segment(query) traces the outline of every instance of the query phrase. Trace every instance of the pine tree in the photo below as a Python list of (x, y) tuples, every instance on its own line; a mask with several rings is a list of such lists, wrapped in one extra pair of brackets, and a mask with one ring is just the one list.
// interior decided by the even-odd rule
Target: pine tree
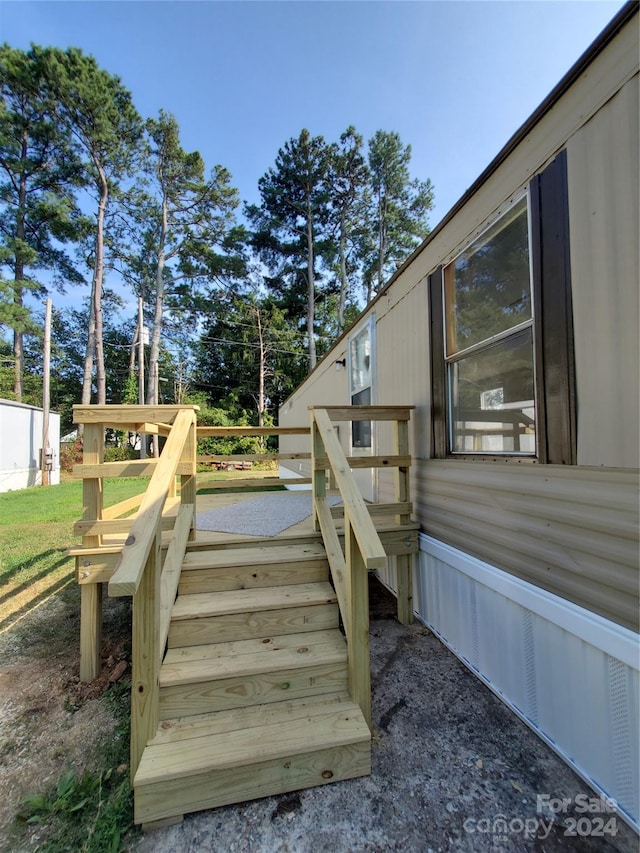
[(49, 279), (62, 288), (67, 283), (78, 283), (83, 280), (65, 250), (65, 245), (79, 238), (87, 224), (80, 215), (74, 194), (81, 181), (80, 165), (69, 131), (57, 121), (55, 99), (48, 84), (48, 51), (34, 46), (26, 52), (5, 45), (0, 47), (0, 250), (0, 325), (12, 330), (14, 371), (13, 394), (19, 402), (23, 396), (24, 354), (24, 333), (35, 330), (31, 312), (25, 301), (25, 294), (42, 295)]

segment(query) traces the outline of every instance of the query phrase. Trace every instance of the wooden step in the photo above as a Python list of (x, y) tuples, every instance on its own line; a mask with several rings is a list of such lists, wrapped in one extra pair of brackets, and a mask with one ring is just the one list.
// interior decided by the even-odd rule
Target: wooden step
[(200, 593), (178, 596), (173, 608), (168, 640), (169, 648), (213, 643), (327, 629), (338, 626), (338, 610), (336, 594), (328, 582), (278, 586), (267, 588), (224, 591), (216, 593)]
[(327, 558), (323, 547), (318, 543), (305, 543), (294, 546), (240, 548), (232, 550), (192, 550), (185, 555), (179, 588), (180, 595), (316, 582), (327, 581), (329, 575)]
[(358, 707), (341, 697), (315, 702), (281, 702), (263, 709), (256, 708), (235, 712), (236, 723), (228, 712), (192, 721), (175, 720), (161, 725), (157, 738), (146, 748), (134, 780), (136, 823), (148, 823), (245, 800), (277, 794), (369, 774), (371, 770), (370, 732)]
[(339, 630), (334, 630), (221, 643), (169, 650), (160, 672), (160, 718), (166, 719), (283, 701), (284, 696), (291, 699), (343, 692), (348, 688), (347, 651), (345, 640)]

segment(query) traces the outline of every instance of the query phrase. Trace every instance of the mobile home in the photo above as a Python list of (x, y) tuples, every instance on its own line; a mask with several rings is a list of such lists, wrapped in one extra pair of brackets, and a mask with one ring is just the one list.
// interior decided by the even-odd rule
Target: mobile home
[[(622, 814), (637, 827), (639, 819), (638, 541), (639, 391), (639, 82), (638, 5), (630, 2), (623, 9), (360, 316), (279, 411), (282, 426), (308, 423), (308, 407), (369, 403), (414, 405), (410, 430), (413, 517), (421, 524), (420, 550), (413, 577), (415, 614), (599, 792), (615, 799)], [(357, 422), (338, 425), (346, 455), (371, 455), (386, 438), (385, 423), (371, 429)], [(384, 501), (392, 497), (393, 481), (387, 472), (356, 471), (364, 497)], [(310, 476), (306, 461), (283, 462), (283, 474), (293, 480)], [(281, 439), (281, 450), (303, 450), (303, 440), (293, 436)], [(395, 568), (380, 571), (382, 582), (395, 591)]]
[[(43, 409), (9, 400), (0, 399), (0, 492), (22, 489), (42, 483)], [(60, 414), (50, 412), (48, 426), (48, 457), (49, 483), (52, 485), (60, 483), (60, 460), (59, 455), (60, 433)]]

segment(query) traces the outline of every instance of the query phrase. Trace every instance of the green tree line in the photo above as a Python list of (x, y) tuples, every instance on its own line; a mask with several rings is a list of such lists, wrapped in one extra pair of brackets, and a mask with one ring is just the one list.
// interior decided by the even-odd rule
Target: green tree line
[(367, 143), (352, 125), (334, 142), (304, 130), (284, 143), (258, 183), (258, 204), (243, 203), (227, 169), (220, 163), (208, 168), (199, 152), (183, 149), (177, 118), (162, 109), (156, 117), (143, 119), (123, 82), (77, 48), (32, 47), (27, 52), (3, 44), (0, 53), (0, 396), (37, 405), (41, 403), (42, 300), (53, 294), (83, 288), (74, 308), (53, 311), (51, 405), (63, 414), (63, 428), (69, 427), (72, 404), (138, 402), (138, 319), (125, 306), (140, 300), (148, 333), (144, 367), (146, 403), (196, 401), (232, 421), (259, 424), (270, 422), (281, 403), (426, 235), (434, 191), (430, 181), (410, 176), (411, 148), (394, 132), (378, 130)]

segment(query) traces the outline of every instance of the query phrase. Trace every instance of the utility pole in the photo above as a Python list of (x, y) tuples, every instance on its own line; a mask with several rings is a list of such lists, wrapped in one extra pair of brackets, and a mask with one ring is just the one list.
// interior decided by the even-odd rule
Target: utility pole
[[(144, 405), (144, 330), (143, 301), (141, 297), (138, 300), (138, 377), (139, 401), (140, 405)], [(140, 459), (146, 458), (146, 438), (144, 434), (140, 434)]]
[(50, 401), (50, 360), (51, 338), (51, 326), (52, 304), (51, 299), (46, 299), (44, 339), (43, 366), (43, 391), (42, 395), (43, 421), (42, 447), (41, 454), (41, 483), (43, 487), (50, 484), (49, 472), (53, 461), (52, 450), (49, 445), (49, 423)]

